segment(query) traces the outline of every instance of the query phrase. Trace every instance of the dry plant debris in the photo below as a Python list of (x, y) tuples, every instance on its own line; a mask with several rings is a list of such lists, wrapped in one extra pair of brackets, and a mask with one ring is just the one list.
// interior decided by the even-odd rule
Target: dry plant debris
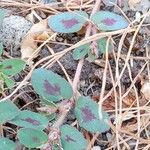
[[(150, 13), (150, 0), (54, 0), (0, 0), (0, 31), (2, 37), (0, 41), (0, 145), (0, 149), (25, 149), (25, 147), (46, 150), (60, 149), (69, 150), (71, 149), (76, 150), (82, 149), (93, 150), (121, 150), (132, 149), (139, 150), (141, 149), (146, 150), (150, 149), (150, 70), (150, 27), (149, 23)], [(14, 18), (20, 19), (20, 22)]]

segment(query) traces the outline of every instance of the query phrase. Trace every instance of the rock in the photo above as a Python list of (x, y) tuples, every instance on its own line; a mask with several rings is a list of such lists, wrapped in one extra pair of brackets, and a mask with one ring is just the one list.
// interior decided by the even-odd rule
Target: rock
[(12, 49), (13, 51), (17, 50), (20, 46), (20, 43), (22, 39), (26, 34), (31, 27), (32, 25), (32, 23), (28, 21), (23, 17), (14, 15), (7, 17), (3, 20), (2, 29), (0, 29), (0, 42), (2, 42), (7, 49)]

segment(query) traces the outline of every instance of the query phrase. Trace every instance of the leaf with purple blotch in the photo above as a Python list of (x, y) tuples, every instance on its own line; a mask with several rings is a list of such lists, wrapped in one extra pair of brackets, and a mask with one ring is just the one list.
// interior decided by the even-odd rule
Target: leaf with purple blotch
[(9, 121), (14, 118), (18, 115), (19, 115), (19, 111), (20, 112), (16, 105), (12, 102), (9, 100), (4, 101), (0, 102), (0, 124), (3, 124)]
[(1, 137), (0, 138), (0, 150), (16, 150), (17, 146), (13, 141), (8, 139), (9, 138)]
[(101, 110), (101, 118), (99, 115), (99, 108), (98, 104), (88, 97), (81, 96), (81, 98), (80, 96), (76, 103), (75, 110), (75, 114), (80, 126), (87, 130), (88, 131), (89, 131), (93, 133), (100, 132), (100, 133), (109, 130), (110, 126), (108, 124), (109, 117), (107, 113)]
[(110, 31), (123, 29), (127, 27), (128, 27), (129, 24), (125, 18), (120, 15), (117, 14), (112, 12), (106, 11), (100, 11), (98, 12), (92, 16), (91, 20), (92, 20), (94, 24), (96, 24), (99, 29), (103, 31)]
[(18, 135), (17, 135), (20, 142), (22, 144), (26, 147), (29, 148), (36, 148), (41, 146), (47, 142), (48, 138), (47, 134), (44, 132), (40, 130), (28, 128), (23, 128), (18, 131)]
[(72, 87), (71, 86), (67, 81), (57, 74), (49, 70), (40, 68), (41, 69), (38, 69), (34, 70), (31, 78), (31, 82), (34, 89), (39, 95), (48, 101), (59, 101), (63, 99), (70, 99), (72, 97), (73, 93)]
[(4, 74), (13, 76), (14, 75), (15, 75), (20, 72), (20, 71), (24, 69), (25, 65), (25, 62), (23, 60), (15, 58), (11, 58), (13, 59), (7, 59), (3, 60), (1, 64), (2, 66), (1, 70)]
[(83, 136), (81, 132), (79, 132), (76, 128), (69, 125), (64, 125), (60, 127), (61, 135), (61, 143), (64, 150), (85, 150), (87, 146), (87, 142)]
[(74, 49), (73, 54), (73, 56), (74, 60), (78, 60), (85, 57), (88, 53), (90, 49), (90, 44), (88, 43), (89, 44), (82, 45)]
[(70, 12), (65, 12), (54, 15), (49, 17), (48, 20), (48, 24), (51, 29), (56, 32), (63, 33), (71, 33), (79, 31), (86, 22), (88, 18), (88, 16), (86, 12), (82, 11), (74, 11)]
[(41, 130), (45, 129), (48, 124), (49, 121), (48, 120), (45, 116), (41, 115), (41, 114), (26, 110), (22, 111), (21, 111), (19, 115), (12, 120), (10, 121), (9, 122), (18, 126), (23, 127), (30, 128), (41, 129)]

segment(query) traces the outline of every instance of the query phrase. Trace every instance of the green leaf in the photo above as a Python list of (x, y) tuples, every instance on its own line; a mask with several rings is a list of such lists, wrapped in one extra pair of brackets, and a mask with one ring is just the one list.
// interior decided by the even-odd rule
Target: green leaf
[(6, 13), (4, 9), (0, 9), (0, 29), (1, 27), (3, 22), (4, 16), (5, 18)]
[(71, 33), (79, 31), (86, 22), (88, 17), (87, 13), (83, 11), (73, 11), (71, 12), (65, 12), (54, 15), (49, 17), (48, 20), (48, 24), (51, 29), (56, 32), (63, 33)]
[(4, 74), (2, 74), (2, 78), (3, 78), (6, 85), (9, 89), (13, 88), (13, 87), (15, 83), (15, 82), (6, 75)]
[[(109, 127), (108, 123), (109, 117), (107, 113), (99, 109), (99, 108), (98, 104), (88, 97), (86, 97), (82, 96), (81, 98), (80, 96), (76, 103), (75, 110), (75, 114), (80, 126), (89, 131), (93, 133), (100, 132), (100, 133), (109, 130), (110, 127)], [(99, 114), (100, 111), (100, 116)]]
[(91, 20), (97, 25), (100, 30), (105, 31), (110, 31), (123, 29), (127, 27), (128, 27), (129, 24), (128, 24), (127, 20), (123, 17), (119, 15), (112, 12), (106, 11), (100, 11), (98, 12), (92, 16)]
[[(105, 54), (106, 53), (106, 49), (107, 39), (109, 38), (102, 38), (97, 41), (99, 50), (100, 52)], [(109, 41), (109, 42), (108, 46), (109, 44), (108, 48), (108, 52), (110, 52), (112, 50), (113, 46), (111, 41)]]
[(0, 150), (16, 150), (16, 145), (13, 141), (3, 137), (0, 137)]
[(73, 54), (73, 56), (74, 60), (78, 60), (86, 56), (88, 53), (90, 49), (90, 44), (84, 44), (86, 45), (82, 45), (74, 49)]
[(10, 123), (14, 124), (21, 127), (31, 128), (40, 129), (42, 130), (45, 129), (48, 124), (49, 121), (48, 120), (45, 116), (41, 115), (41, 114), (26, 110), (22, 111), (20, 113), (17, 117), (10, 121)]
[(3, 45), (4, 44), (0, 43), (0, 57), (3, 53)]
[(62, 146), (64, 150), (85, 150), (87, 146), (87, 142), (81, 133), (75, 128), (71, 126), (67, 125), (63, 125), (60, 129), (61, 133), (61, 140)]
[(12, 76), (18, 73), (22, 70), (23, 70), (25, 66), (25, 62), (23, 60), (14, 58), (12, 59), (7, 59), (2, 61), (2, 72), (7, 75), (12, 75)]
[(18, 131), (18, 136), (20, 143), (24, 145), (25, 147), (30, 148), (36, 148), (42, 145), (47, 142), (48, 138), (48, 137), (43, 131), (34, 129), (27, 128), (23, 128)]
[(8, 121), (9, 121), (14, 118), (19, 114), (19, 110), (16, 105), (11, 102), (10, 100), (8, 100), (0, 102), (0, 124), (3, 124), (7, 122)]
[(34, 70), (31, 78), (31, 82), (34, 89), (40, 96), (47, 100), (52, 101), (59, 101), (63, 99), (70, 99), (72, 97), (73, 93), (72, 87), (70, 85), (67, 81), (60, 76), (55, 73), (52, 72), (52, 71), (40, 68), (41, 69), (38, 69)]

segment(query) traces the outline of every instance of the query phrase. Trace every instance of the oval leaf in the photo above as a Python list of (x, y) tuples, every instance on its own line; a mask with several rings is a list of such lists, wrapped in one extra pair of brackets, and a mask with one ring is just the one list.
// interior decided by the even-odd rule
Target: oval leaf
[(90, 49), (90, 44), (84, 44), (86, 45), (82, 45), (75, 49), (74, 48), (73, 55), (74, 60), (78, 60), (86, 56), (88, 53)]
[(47, 142), (48, 138), (48, 137), (43, 131), (39, 130), (32, 129), (28, 128), (23, 128), (18, 131), (18, 136), (20, 143), (24, 145), (26, 147), (31, 148), (35, 148), (40, 146)]
[(100, 30), (107, 31), (117, 30), (122, 29), (128, 27), (128, 23), (126, 19), (123, 17), (119, 15), (112, 12), (106, 11), (100, 11), (98, 12), (91, 17), (93, 18), (91, 18), (94, 24), (95, 23), (97, 25)]
[(2, 137), (0, 137), (0, 150), (16, 150), (16, 144), (12, 141), (6, 138)]
[(67, 125), (63, 125), (60, 129), (61, 133), (61, 140), (62, 146), (64, 150), (85, 150), (87, 146), (87, 142), (81, 133), (75, 128), (71, 126)]
[[(81, 97), (77, 100), (75, 110), (75, 114), (80, 126), (84, 128), (88, 131), (95, 133), (96, 132), (104, 132), (108, 130), (109, 130), (110, 127), (109, 127), (108, 123), (109, 117), (107, 113), (101, 110), (101, 114), (100, 116), (99, 113), (99, 107), (97, 103), (92, 100), (88, 97), (83, 97), (83, 96)], [(101, 119), (100, 117), (101, 116)]]
[(3, 61), (2, 61), (1, 65), (2, 63), (2, 72), (7, 75), (14, 75), (18, 73), (22, 70), (23, 70), (25, 66), (25, 62), (23, 60), (14, 58), (12, 59), (7, 59)]
[(31, 128), (40, 129), (42, 130), (45, 129), (45, 128), (48, 124), (49, 121), (48, 120), (46, 117), (38, 113), (33, 112), (26, 110), (25, 110), (21, 112), (20, 113), (17, 117), (10, 121), (11, 123), (21, 127)]
[(3, 124), (7, 122), (8, 121), (9, 121), (14, 118), (19, 114), (19, 110), (16, 105), (11, 102), (10, 100), (5, 100), (7, 101), (0, 102), (0, 124)]
[(72, 12), (66, 12), (60, 13), (56, 15), (50, 16), (48, 19), (48, 24), (51, 29), (56, 32), (63, 33), (71, 33), (76, 32), (80, 30), (87, 20), (88, 16), (86, 12), (82, 11), (74, 11)]
[(51, 101), (56, 101), (54, 102), (64, 99), (68, 99), (72, 97), (73, 93), (73, 91), (69, 83), (64, 79), (60, 76), (52, 72), (52, 71), (40, 68), (41, 69), (36, 69), (33, 73), (31, 78), (31, 82), (33, 87), (38, 94), (45, 99)]

